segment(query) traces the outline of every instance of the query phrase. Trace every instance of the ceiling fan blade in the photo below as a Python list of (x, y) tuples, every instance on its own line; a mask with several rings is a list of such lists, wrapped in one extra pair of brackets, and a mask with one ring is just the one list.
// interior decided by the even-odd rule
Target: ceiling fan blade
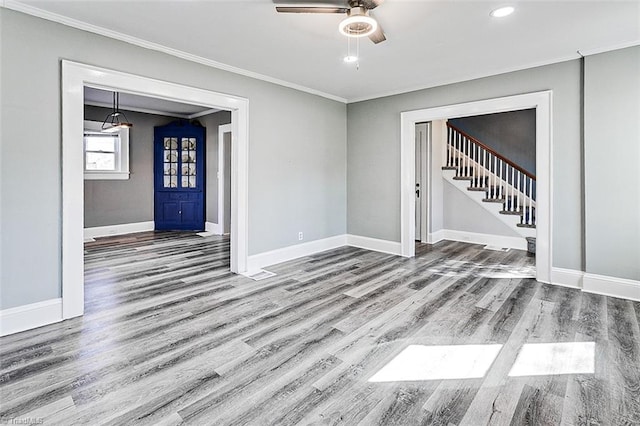
[(381, 5), (384, 1), (385, 0), (361, 0), (361, 1), (363, 5), (366, 9), (371, 10)]
[(280, 13), (338, 13), (343, 14), (345, 13), (350, 9), (338, 7), (306, 7), (284, 6), (276, 6), (276, 11)]
[(376, 22), (378, 22), (378, 26), (375, 32), (374, 32), (368, 36), (371, 41), (375, 44), (378, 44), (386, 40), (386, 37), (382, 28), (379, 21)]

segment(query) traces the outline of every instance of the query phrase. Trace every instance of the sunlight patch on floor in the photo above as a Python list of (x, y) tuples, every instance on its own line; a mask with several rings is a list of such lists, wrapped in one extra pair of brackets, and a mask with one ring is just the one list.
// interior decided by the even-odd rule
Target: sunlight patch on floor
[(368, 382), (420, 381), (425, 380), (462, 379), (482, 378), (486, 373), (502, 348), (502, 344), (490, 344), (488, 345), (463, 345), (441, 346), (410, 345), (370, 378)]
[(549, 343), (525, 344), (522, 348), (511, 370), (508, 375), (512, 377), (525, 376), (551, 375), (572, 374), (593, 374), (595, 370), (595, 342), (567, 342), (565, 343)]

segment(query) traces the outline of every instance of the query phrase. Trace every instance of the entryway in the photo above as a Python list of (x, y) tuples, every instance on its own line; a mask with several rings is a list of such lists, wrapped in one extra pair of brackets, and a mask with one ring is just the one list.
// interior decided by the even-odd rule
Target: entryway
[[(434, 203), (428, 203), (429, 198), (442, 191), (442, 179), (420, 184), (420, 191), (426, 203), (426, 212), (422, 211), (420, 216), (425, 220), (416, 228), (416, 188), (416, 176), (423, 174), (426, 165), (426, 176), (436, 176), (435, 169), (446, 165), (446, 145), (432, 146), (430, 150), (432, 156), (429, 161), (423, 161), (425, 167), (416, 162), (416, 143), (419, 139), (421, 128), (419, 123), (431, 122), (451, 118), (529, 109), (535, 109), (536, 125), (536, 165), (537, 169), (536, 200), (536, 277), (538, 281), (550, 283), (552, 251), (551, 200), (551, 153), (552, 149), (551, 126), (551, 92), (547, 91), (447, 106), (431, 108), (401, 113), (401, 250), (403, 256), (411, 257), (415, 256), (415, 240), (423, 241), (422, 237), (426, 233), (425, 242), (431, 242), (436, 239), (428, 216), (438, 215), (433, 208)], [(421, 199), (420, 211), (425, 205)], [(422, 168), (417, 174), (416, 170), (417, 166)], [(421, 234), (419, 238), (417, 231)]]
[(84, 107), (83, 90), (85, 86), (199, 105), (231, 111), (231, 123), (233, 131), (231, 179), (231, 250), (230, 271), (237, 273), (246, 271), (247, 255), (247, 236), (248, 124), (248, 103), (246, 99), (120, 72), (63, 60), (62, 65), (62, 167), (62, 294), (64, 319), (82, 315), (84, 311), (83, 221), (83, 111)]

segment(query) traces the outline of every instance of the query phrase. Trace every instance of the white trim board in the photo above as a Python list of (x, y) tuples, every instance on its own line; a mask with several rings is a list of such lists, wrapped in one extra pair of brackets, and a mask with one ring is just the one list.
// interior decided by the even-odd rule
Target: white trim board
[(0, 336), (4, 336), (40, 327), (46, 325), (62, 321), (62, 298), (58, 298), (20, 306), (4, 310), (0, 310)]
[(209, 222), (205, 222), (205, 232), (211, 232), (218, 235), (222, 235), (222, 230), (221, 226), (217, 223)]
[(108, 236), (121, 235), (140, 232), (152, 231), (155, 229), (155, 225), (154, 221), (147, 221), (145, 222), (130, 223), (124, 224), (112, 225), (96, 227), (84, 228), (84, 239)]
[(573, 288), (582, 289), (583, 285), (582, 281), (585, 272), (569, 269), (553, 267), (551, 273), (551, 283), (556, 285)]
[(640, 281), (633, 280), (587, 273), (585, 273), (583, 279), (583, 291), (591, 293), (637, 301), (640, 301)]
[(74, 28), (111, 38), (144, 48), (157, 51), (189, 61), (205, 65), (214, 68), (294, 89), (340, 102), (347, 103), (346, 99), (335, 95), (287, 81), (226, 64), (149, 41), (81, 21), (48, 11), (14, 0), (3, 0), (2, 7), (44, 19)]
[[(536, 157), (537, 179), (537, 207), (538, 217), (536, 227), (536, 277), (538, 281), (549, 283), (551, 279), (552, 251), (552, 220), (553, 216), (552, 169), (553, 136), (552, 131), (552, 91), (544, 91), (532, 93), (417, 110), (401, 113), (400, 156), (400, 169), (401, 173), (400, 190), (401, 245), (403, 257), (413, 257), (415, 253), (415, 192), (415, 125), (421, 122), (447, 119), (451, 117), (460, 117), (536, 108)], [(432, 232), (428, 223), (428, 233)], [(432, 170), (432, 174), (440, 171)], [(433, 145), (439, 142), (434, 140)], [(429, 205), (435, 205), (435, 201)]]
[(348, 234), (346, 237), (346, 244), (349, 246), (361, 248), (379, 252), (401, 256), (401, 248), (400, 243), (386, 240)]
[(248, 267), (247, 270), (251, 275), (251, 272), (256, 271), (264, 267), (300, 258), (324, 251), (341, 247), (346, 245), (347, 239), (345, 235), (339, 235), (322, 239), (294, 245), (254, 255), (249, 256), (247, 263)]
[(82, 147), (84, 106), (83, 91), (85, 86), (130, 93), (198, 105), (205, 107), (231, 111), (232, 130), (231, 253), (231, 271), (237, 273), (246, 272), (248, 249), (248, 164), (249, 100), (244, 98), (93, 66), (62, 60), (62, 301), (63, 319), (82, 315), (84, 311), (84, 265), (83, 250), (84, 206), (83, 151)]
[(527, 243), (525, 238), (521, 237), (516, 237), (479, 233), (465, 231), (446, 229), (442, 229), (431, 234), (429, 239), (432, 244), (436, 243), (442, 240), (446, 240), (464, 242), (474, 244), (480, 244), (520, 250), (527, 250)]

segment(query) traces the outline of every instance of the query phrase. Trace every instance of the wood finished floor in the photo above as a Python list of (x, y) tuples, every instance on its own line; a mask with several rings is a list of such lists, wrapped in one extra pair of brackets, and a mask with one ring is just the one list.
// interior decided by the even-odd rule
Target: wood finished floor
[[(97, 424), (225, 425), (229, 424), (458, 425), (640, 425), (640, 304), (539, 283), (531, 278), (533, 260), (521, 251), (502, 252), (483, 250), (481, 246), (450, 242), (418, 246), (416, 258), (408, 259), (347, 247), (266, 268), (278, 275), (259, 282), (229, 273), (229, 240), (221, 237), (202, 237), (189, 233), (145, 233), (127, 237), (99, 239), (86, 245), (86, 316), (0, 339), (0, 422), (28, 418), (48, 425)], [(369, 378), (410, 345), (488, 345), (503, 345), (488, 371), (481, 378), (370, 382)], [(595, 342), (593, 373), (508, 377), (509, 372), (525, 343)], [(557, 363), (571, 365), (571, 360), (556, 359)]]

